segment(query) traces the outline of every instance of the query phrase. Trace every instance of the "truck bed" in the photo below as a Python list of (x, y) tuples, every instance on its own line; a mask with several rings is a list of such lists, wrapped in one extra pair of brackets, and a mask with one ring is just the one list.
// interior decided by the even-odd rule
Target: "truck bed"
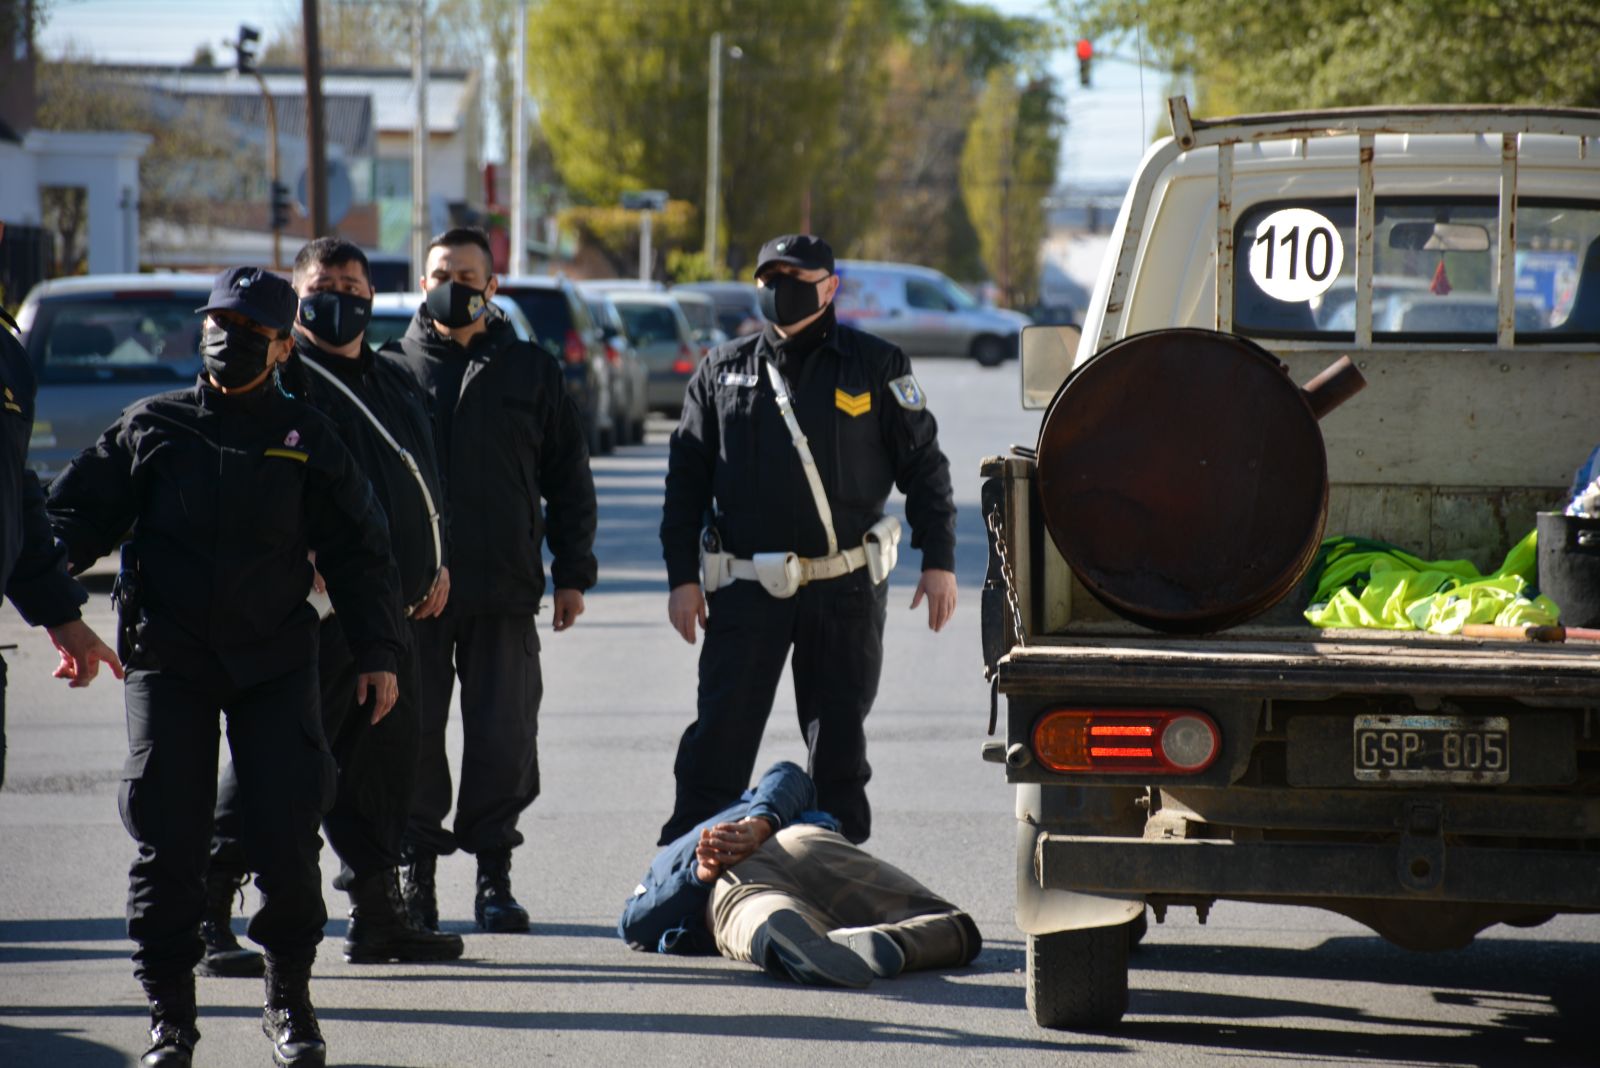
[(1164, 635), (1133, 627), (1102, 626), (1030, 638), (1028, 644), (1015, 646), (999, 661), (999, 691), (1007, 695), (1060, 694), (1062, 686), (1177, 691), (1237, 692), (1313, 698), (1330, 694), (1438, 694), (1464, 697), (1514, 695), (1574, 703), (1600, 697), (1600, 643), (1564, 643), (1476, 639), (1411, 632), (1289, 627), (1247, 627), (1201, 638)]

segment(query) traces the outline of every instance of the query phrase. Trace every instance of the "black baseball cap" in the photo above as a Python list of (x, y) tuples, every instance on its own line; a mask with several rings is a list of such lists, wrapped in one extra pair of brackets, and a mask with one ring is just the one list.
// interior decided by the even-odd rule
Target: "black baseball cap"
[(834, 273), (834, 253), (826, 241), (814, 235), (805, 234), (782, 235), (770, 240), (761, 248), (755, 273), (758, 277), (766, 268), (775, 264), (788, 264), (804, 270), (821, 269)]
[(276, 331), (287, 333), (293, 324), (298, 306), (297, 295), (288, 281), (262, 268), (254, 267), (236, 267), (224, 270), (216, 277), (208, 303), (196, 312), (231, 311)]

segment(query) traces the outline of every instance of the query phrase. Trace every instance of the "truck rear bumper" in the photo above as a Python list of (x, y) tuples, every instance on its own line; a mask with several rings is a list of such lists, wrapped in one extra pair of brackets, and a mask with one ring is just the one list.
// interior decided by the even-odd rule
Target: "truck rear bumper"
[(1600, 852), (1448, 847), (1439, 839), (1408, 836), (1398, 845), (1361, 844), (1244, 843), (1203, 840), (1142, 840), (1043, 834), (1036, 845), (1035, 864), (1041, 887), (1099, 894), (1196, 895), (1215, 898), (1352, 898), (1439, 902), (1505, 903), (1568, 911), (1600, 910)]

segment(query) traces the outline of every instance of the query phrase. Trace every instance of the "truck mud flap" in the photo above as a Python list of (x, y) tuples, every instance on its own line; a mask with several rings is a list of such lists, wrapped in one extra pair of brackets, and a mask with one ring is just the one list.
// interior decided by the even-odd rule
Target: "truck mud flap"
[(1600, 852), (1447, 847), (1441, 838), (1425, 834), (1407, 834), (1398, 845), (1263, 843), (1186, 840), (1151, 841), (1041, 834), (1035, 854), (1036, 874), (1042, 887), (1094, 894), (1162, 894), (1236, 898), (1358, 898), (1519, 904), (1565, 911), (1600, 910)]

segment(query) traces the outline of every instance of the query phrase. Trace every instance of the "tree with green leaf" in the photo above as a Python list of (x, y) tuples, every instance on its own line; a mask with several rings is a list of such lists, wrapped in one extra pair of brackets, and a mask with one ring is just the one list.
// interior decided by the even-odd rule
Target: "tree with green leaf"
[(559, 169), (575, 199), (595, 205), (613, 204), (628, 189), (660, 188), (704, 211), (711, 34), (721, 31), (726, 47), (740, 51), (723, 59), (721, 227), (730, 263), (746, 263), (764, 239), (805, 227), (834, 235), (845, 246), (869, 221), (874, 206), (863, 191), (873, 189), (883, 128), (877, 117), (886, 79), (880, 58), (891, 37), (900, 0), (794, 0), (781, 4), (754, 4), (738, 0), (594, 0), (582, 5), (546, 0), (531, 8), (528, 73), (540, 105), (540, 120)]
[(1003, 303), (1014, 306), (1031, 305), (1037, 298), (1040, 250), (1046, 233), (1044, 199), (1054, 190), (1059, 149), (1059, 119), (1055, 94), (1048, 80), (1031, 80), (1021, 84), (1014, 68), (1000, 68), (991, 73), (971, 124), (961, 156), (961, 194), (977, 234), (983, 260), (1000, 289)]
[(1138, 27), (1170, 71), (1194, 76), (1204, 114), (1336, 106), (1426, 103), (1526, 103), (1596, 107), (1600, 102), (1600, 6), (1580, 0), (1218, 0), (1200, 5), (1190, 0), (1083, 0), (1070, 6), (1082, 34), (1098, 38), (1132, 35)]

